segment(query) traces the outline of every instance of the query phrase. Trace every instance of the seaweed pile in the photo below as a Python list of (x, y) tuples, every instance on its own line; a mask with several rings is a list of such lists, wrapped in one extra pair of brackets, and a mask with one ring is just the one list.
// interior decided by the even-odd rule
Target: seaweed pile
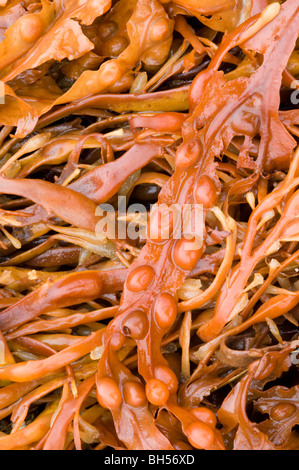
[[(106, 448), (138, 450), (288, 450), (299, 449), (299, 148), (299, 80), (299, 0), (172, 0), (0, 0), (0, 129), (0, 450), (102, 450)], [(200, 207), (200, 229), (192, 231), (185, 220), (177, 219), (175, 209), (190, 208), (188, 220), (196, 218), (196, 207)]]

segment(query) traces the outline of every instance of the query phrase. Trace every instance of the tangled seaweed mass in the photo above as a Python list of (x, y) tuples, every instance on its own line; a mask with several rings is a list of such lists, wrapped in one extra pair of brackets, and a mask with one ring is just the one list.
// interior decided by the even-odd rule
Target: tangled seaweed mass
[[(0, 450), (102, 450), (106, 448), (136, 450), (299, 450), (299, 151), (297, 146), (299, 135), (299, 0), (16, 0), (0, 0), (0, 363)], [(194, 243), (197, 233), (190, 236), (182, 221), (176, 222), (173, 207), (201, 207), (201, 244)]]

